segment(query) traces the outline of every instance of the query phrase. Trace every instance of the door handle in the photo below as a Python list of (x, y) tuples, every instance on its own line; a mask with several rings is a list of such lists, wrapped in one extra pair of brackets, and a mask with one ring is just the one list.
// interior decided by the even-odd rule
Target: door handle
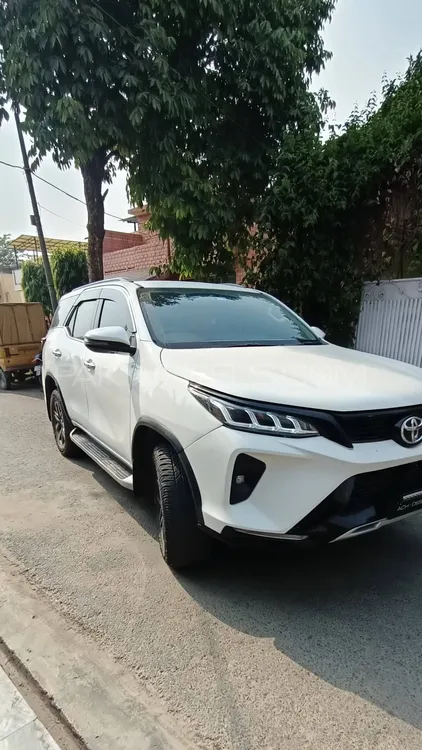
[(53, 356), (57, 357), (55, 358), (60, 358), (62, 355), (61, 351), (58, 349), (52, 351)]
[(89, 371), (94, 371), (96, 367), (95, 363), (91, 360), (93, 359), (87, 359), (89, 360), (85, 360), (83, 364)]

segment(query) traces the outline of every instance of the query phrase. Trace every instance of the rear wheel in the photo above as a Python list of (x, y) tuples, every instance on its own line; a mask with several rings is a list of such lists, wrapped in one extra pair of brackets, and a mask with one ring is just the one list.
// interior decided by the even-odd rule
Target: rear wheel
[(173, 449), (167, 444), (163, 443), (155, 447), (153, 454), (153, 459), (156, 475), (156, 500), (158, 519), (159, 542), (163, 557), (170, 567), (177, 569), (188, 567), (196, 563), (202, 562), (208, 557), (210, 549), (210, 539), (198, 529), (196, 514), (193, 500), (189, 485), (179, 458)]
[(0, 389), (3, 390), (9, 390), (11, 386), (11, 378), (10, 373), (6, 372), (0, 368)]
[(50, 406), (50, 412), (53, 431), (57, 447), (61, 454), (66, 457), (76, 457), (81, 454), (78, 448), (70, 438), (70, 434), (74, 428), (67, 416), (61, 395), (57, 388), (51, 393)]

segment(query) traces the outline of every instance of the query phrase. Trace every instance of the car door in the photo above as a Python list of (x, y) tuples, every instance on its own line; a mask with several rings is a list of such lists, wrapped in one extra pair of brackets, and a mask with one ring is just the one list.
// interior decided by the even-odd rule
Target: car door
[(67, 296), (60, 300), (49, 329), (47, 336), (45, 345), (42, 352), (43, 370), (44, 377), (48, 375), (52, 376), (57, 383), (60, 379), (60, 360), (68, 354), (68, 338), (66, 330), (66, 322), (69, 318), (72, 309), (77, 301), (80, 292)]
[[(131, 465), (131, 421), (132, 403), (131, 386), (138, 356), (120, 352), (99, 352), (86, 349), (84, 364), (86, 371), (86, 389), (89, 419), (89, 433), (106, 447), (127, 463)], [(124, 290), (107, 286), (101, 291), (96, 327), (122, 326), (135, 343), (135, 323), (130, 301)]]
[(57, 361), (57, 378), (68, 414), (73, 423), (89, 430), (89, 420), (86, 389), (86, 382), (88, 373), (84, 363), (87, 357), (87, 350), (83, 340), (87, 331), (92, 329), (99, 301), (99, 289), (94, 288), (85, 290), (80, 296), (63, 330), (61, 340), (53, 354)]

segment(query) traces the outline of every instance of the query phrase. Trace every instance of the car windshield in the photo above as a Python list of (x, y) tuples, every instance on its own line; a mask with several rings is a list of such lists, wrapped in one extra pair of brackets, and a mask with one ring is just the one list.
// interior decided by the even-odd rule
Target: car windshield
[(139, 289), (138, 294), (142, 310), (152, 338), (160, 346), (167, 348), (192, 348), (300, 345), (322, 344), (309, 327), (277, 300), (262, 293), (235, 289), (160, 289)]

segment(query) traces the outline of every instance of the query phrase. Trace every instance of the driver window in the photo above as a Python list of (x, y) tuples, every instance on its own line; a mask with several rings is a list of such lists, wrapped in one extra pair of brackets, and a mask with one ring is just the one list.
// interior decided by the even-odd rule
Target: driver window
[(133, 331), (133, 324), (128, 304), (123, 295), (113, 293), (114, 299), (106, 299), (104, 300), (99, 322), (99, 327), (118, 326), (124, 328), (128, 334), (130, 336)]

